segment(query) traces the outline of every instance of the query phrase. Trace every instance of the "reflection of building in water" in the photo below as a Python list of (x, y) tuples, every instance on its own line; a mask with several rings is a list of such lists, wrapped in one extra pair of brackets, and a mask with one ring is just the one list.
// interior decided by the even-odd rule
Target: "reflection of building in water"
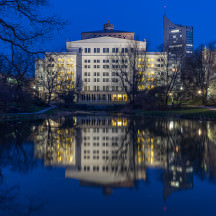
[[(164, 171), (164, 199), (167, 199), (170, 194), (176, 191), (188, 189), (193, 188), (193, 167), (190, 160), (179, 159), (178, 156), (173, 156), (176, 157), (178, 158), (173, 158), (174, 159), (169, 161), (169, 158), (168, 160), (168, 165)], [(173, 154), (175, 153), (170, 153)]]
[(76, 149), (75, 130), (72, 128), (61, 128), (61, 123), (50, 119), (46, 121), (38, 128), (38, 132), (36, 136), (35, 143), (35, 157), (38, 158), (43, 159), (45, 165), (56, 165), (60, 166), (71, 165), (75, 165), (76, 158), (76, 154), (75, 153)]
[[(167, 146), (166, 148), (167, 154), (164, 169), (164, 199), (167, 199), (170, 194), (176, 191), (178, 191), (193, 188), (193, 165), (191, 159), (191, 153), (188, 148), (188, 141), (193, 137), (197, 137), (197, 125), (194, 127), (193, 121), (169, 121), (171, 122), (166, 122), (167, 126), (163, 125), (163, 128), (166, 128), (167, 132), (166, 133), (165, 142)], [(189, 146), (193, 145), (191, 142)]]
[(137, 135), (137, 147), (138, 145), (137, 160), (138, 164), (144, 164), (148, 167), (162, 167), (164, 162), (164, 155), (163, 151), (164, 147), (163, 143), (160, 137), (159, 136), (155, 136), (151, 134), (150, 134), (148, 130), (138, 130)]
[[(192, 131), (189, 121), (184, 125), (179, 122), (168, 122), (164, 123), (156, 122), (153, 131), (148, 127), (146, 128), (138, 127), (129, 119), (119, 116), (115, 117), (111, 116), (83, 116), (76, 118), (76, 121), (72, 120), (73, 124), (66, 124), (64, 120), (58, 121), (46, 120), (43, 125), (38, 127), (36, 134), (35, 145), (35, 157), (43, 159), (45, 165), (52, 166), (62, 166), (66, 167), (65, 174), (66, 178), (72, 178), (80, 180), (81, 186), (98, 186), (103, 187), (104, 193), (109, 194), (112, 192), (112, 188), (119, 187), (134, 187), (134, 182), (141, 179), (146, 180), (146, 168), (155, 168), (164, 169), (164, 198), (166, 199), (172, 192), (193, 187), (193, 169), (190, 154), (185, 153), (184, 140), (180, 139), (187, 130)], [(197, 126), (192, 134), (197, 136)], [(190, 138), (190, 135), (185, 135), (186, 139)]]
[(139, 171), (139, 176), (138, 173), (135, 177), (135, 171), (136, 167), (134, 163), (133, 156), (134, 156), (133, 145), (131, 145), (131, 141), (130, 132), (128, 127), (130, 123), (129, 123), (127, 119), (122, 117), (88, 117), (79, 119), (78, 124), (81, 129), (81, 168), (80, 170), (69, 167), (66, 168), (66, 177), (80, 179), (82, 185), (99, 185), (104, 187), (104, 192), (111, 191), (111, 187), (133, 186), (134, 182), (137, 178), (145, 178), (145, 173)]

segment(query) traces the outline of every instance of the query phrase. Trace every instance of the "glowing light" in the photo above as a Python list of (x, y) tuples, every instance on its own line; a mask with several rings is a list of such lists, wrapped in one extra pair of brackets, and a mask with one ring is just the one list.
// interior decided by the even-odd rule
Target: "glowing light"
[(174, 122), (172, 120), (169, 125), (169, 129), (172, 130), (174, 127)]
[(198, 135), (201, 136), (202, 134), (202, 130), (200, 128), (198, 131)]

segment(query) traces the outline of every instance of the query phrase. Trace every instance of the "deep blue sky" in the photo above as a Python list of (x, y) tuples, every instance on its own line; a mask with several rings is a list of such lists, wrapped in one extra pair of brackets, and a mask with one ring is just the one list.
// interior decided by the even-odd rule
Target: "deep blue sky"
[(194, 43), (195, 47), (201, 43), (205, 43), (216, 40), (216, 31), (215, 22), (216, 18), (215, 14), (216, 2), (215, 0), (183, 0), (179, 1), (175, 0), (135, 0), (131, 1), (125, 0), (111, 0), (107, 1), (95, 0), (90, 1), (84, 0), (77, 1), (71, 0), (51, 0), (52, 7), (52, 11), (60, 17), (70, 22), (70, 25), (66, 27), (64, 31), (60, 34), (53, 35), (54, 37), (53, 42), (49, 42), (50, 49), (54, 49), (58, 50), (65, 47), (66, 40), (80, 40), (80, 32), (85, 31), (98, 30), (103, 29), (103, 24), (110, 20), (110, 22), (114, 24), (115, 29), (122, 30), (133, 31), (138, 39), (142, 41), (145, 37), (151, 44), (150, 50), (155, 50), (163, 41), (163, 23), (164, 5), (166, 5), (166, 13), (168, 17), (173, 23), (185, 25), (189, 25), (194, 27)]

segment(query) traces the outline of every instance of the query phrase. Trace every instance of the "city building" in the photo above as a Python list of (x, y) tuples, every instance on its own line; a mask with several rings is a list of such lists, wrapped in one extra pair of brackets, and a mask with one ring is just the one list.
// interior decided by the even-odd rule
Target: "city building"
[[(162, 85), (163, 78), (160, 80), (164, 65), (161, 59), (161, 53), (148, 53), (146, 50), (146, 41), (139, 41), (133, 40), (134, 33), (128, 33), (128, 36), (116, 37), (114, 33), (110, 34), (105, 33), (102, 35), (95, 37), (86, 33), (82, 33), (82, 40), (67, 42), (66, 45), (66, 52), (62, 53), (46, 53), (45, 58), (36, 60), (35, 73), (39, 95), (46, 95), (54, 99), (56, 95), (66, 94), (71, 91), (75, 91), (79, 88), (80, 97), (76, 99), (78, 103), (95, 103), (93, 104), (125, 103), (129, 103), (128, 93), (128, 89), (132, 88), (131, 84), (134, 74), (136, 74), (137, 84), (136, 88), (140, 91), (149, 90), (155, 88), (156, 85)], [(113, 28), (113, 24), (105, 24), (105, 30)]]
[(164, 15), (164, 47), (165, 53), (166, 51), (168, 55), (168, 59), (173, 60), (177, 59), (181, 59), (185, 57), (189, 57), (193, 55), (193, 27), (180, 25), (173, 24), (167, 17), (168, 16)]

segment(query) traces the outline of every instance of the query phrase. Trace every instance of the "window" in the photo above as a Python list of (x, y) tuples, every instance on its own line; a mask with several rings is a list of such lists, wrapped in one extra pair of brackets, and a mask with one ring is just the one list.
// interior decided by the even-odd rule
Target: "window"
[(104, 63), (109, 63), (109, 60), (104, 59), (103, 62)]
[(109, 78), (103, 78), (103, 82), (109, 82)]
[(109, 65), (103, 65), (104, 70), (105, 69), (108, 69), (109, 67)]
[(118, 48), (112, 48), (112, 53), (118, 53)]
[(109, 76), (109, 73), (107, 72), (103, 72), (103, 76)]
[(84, 52), (87, 53), (91, 53), (91, 48), (85, 48)]
[(109, 48), (103, 48), (103, 53), (109, 53)]
[(122, 48), (122, 53), (128, 53), (128, 48)]
[(100, 53), (100, 48), (94, 48), (94, 53)]
[(112, 96), (112, 101), (117, 101), (117, 96), (118, 95), (114, 94)]

